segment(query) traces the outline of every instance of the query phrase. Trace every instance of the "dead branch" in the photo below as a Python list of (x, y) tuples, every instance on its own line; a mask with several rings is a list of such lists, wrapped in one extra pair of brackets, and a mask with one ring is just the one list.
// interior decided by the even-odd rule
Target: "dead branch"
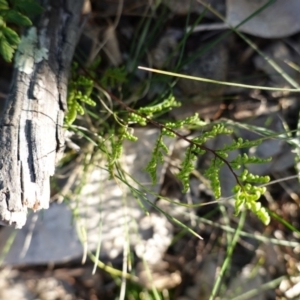
[(80, 16), (83, 0), (49, 0), (42, 3), (45, 10), (33, 27), (26, 31), (16, 54), (15, 70), (10, 91), (5, 104), (4, 110), (0, 118), (0, 220), (6, 224), (13, 224), (20, 229), (26, 222), (27, 208), (36, 210), (49, 208), (50, 190), (50, 178), (54, 173), (56, 163), (61, 153), (64, 143), (63, 120), (66, 107), (67, 85), (70, 66), (79, 33)]

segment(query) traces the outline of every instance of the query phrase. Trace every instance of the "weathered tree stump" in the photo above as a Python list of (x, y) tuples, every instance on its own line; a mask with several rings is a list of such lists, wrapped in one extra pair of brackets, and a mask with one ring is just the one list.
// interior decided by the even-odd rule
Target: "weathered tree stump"
[(35, 27), (29, 28), (23, 36), (16, 55), (15, 68), (13, 79), (9, 94), (6, 100), (3, 113), (0, 117), (0, 220), (6, 224), (13, 224), (19, 229), (25, 224), (28, 208), (36, 210), (49, 208), (50, 192), (50, 178), (54, 173), (56, 163), (61, 153), (64, 143), (63, 123), (64, 113), (67, 109), (66, 104), (68, 74), (76, 43), (78, 39), (80, 18), (83, 0), (48, 0), (41, 3), (44, 8), (44, 12), (35, 23)]

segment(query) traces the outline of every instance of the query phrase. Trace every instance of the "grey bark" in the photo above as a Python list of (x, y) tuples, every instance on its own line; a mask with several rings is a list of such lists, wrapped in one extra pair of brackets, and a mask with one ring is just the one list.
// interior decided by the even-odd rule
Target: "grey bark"
[[(31, 57), (25, 61), (25, 67), (19, 66), (17, 62), (10, 91), (2, 114), (0, 118), (0, 220), (6, 224), (13, 224), (19, 229), (25, 224), (28, 208), (34, 210), (45, 209), (49, 207), (50, 193), (50, 178), (54, 173), (56, 163), (60, 156), (64, 143), (63, 120), (66, 109), (67, 84), (70, 66), (79, 33), (80, 18), (83, 0), (49, 0), (41, 3), (45, 10), (36, 23), (37, 43), (34, 43)], [(41, 49), (48, 54), (46, 58), (38, 58), (37, 52)], [(19, 59), (23, 54), (20, 48), (15, 58)]]

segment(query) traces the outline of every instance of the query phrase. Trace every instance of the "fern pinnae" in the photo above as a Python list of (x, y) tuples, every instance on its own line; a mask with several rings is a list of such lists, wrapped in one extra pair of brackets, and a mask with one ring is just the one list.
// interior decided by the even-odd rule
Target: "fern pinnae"
[(123, 125), (119, 130), (119, 134), (116, 136), (113, 132), (109, 137), (111, 152), (107, 154), (108, 164), (108, 170), (112, 177), (112, 175), (114, 171), (114, 166), (121, 156), (123, 151), (123, 143), (125, 139), (127, 139), (134, 142), (137, 141), (137, 137), (136, 137), (130, 132), (129, 131), (128, 126)]
[(91, 97), (94, 86), (94, 82), (93, 80), (82, 75), (78, 75), (78, 63), (73, 63), (72, 69), (71, 80), (69, 81), (68, 92), (67, 102), (68, 110), (65, 116), (65, 122), (69, 127), (76, 120), (77, 114), (83, 115), (85, 111), (81, 103), (84, 103), (92, 107), (96, 106), (96, 103)]
[(189, 188), (190, 176), (190, 174), (194, 171), (195, 167), (195, 163), (198, 157), (196, 153), (193, 150), (194, 147), (193, 146), (189, 146), (187, 150), (186, 149), (185, 157), (181, 165), (181, 169), (179, 173), (177, 174), (177, 178), (180, 179), (183, 185), (183, 192), (187, 192)]
[(164, 154), (168, 154), (169, 151), (163, 140), (163, 132), (161, 132), (157, 140), (149, 162), (145, 168), (145, 169), (149, 174), (151, 178), (153, 184), (157, 184), (157, 177), (156, 172), (157, 174), (157, 168), (158, 164), (162, 164), (164, 161)]

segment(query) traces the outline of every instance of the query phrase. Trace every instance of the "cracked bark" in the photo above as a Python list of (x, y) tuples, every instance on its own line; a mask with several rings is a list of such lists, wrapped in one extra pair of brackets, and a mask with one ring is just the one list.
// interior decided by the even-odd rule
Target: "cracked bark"
[(67, 83), (70, 66), (79, 33), (79, 22), (83, 0), (50, 0), (41, 2), (45, 10), (34, 25), (37, 29), (39, 47), (48, 49), (48, 59), (34, 64), (30, 74), (15, 69), (11, 87), (0, 120), (0, 220), (5, 224), (13, 224), (19, 229), (26, 223), (27, 208), (35, 210), (49, 208), (50, 192), (50, 176), (54, 175), (55, 165), (59, 158), (64, 144), (63, 123), (64, 113), (66, 109)]

